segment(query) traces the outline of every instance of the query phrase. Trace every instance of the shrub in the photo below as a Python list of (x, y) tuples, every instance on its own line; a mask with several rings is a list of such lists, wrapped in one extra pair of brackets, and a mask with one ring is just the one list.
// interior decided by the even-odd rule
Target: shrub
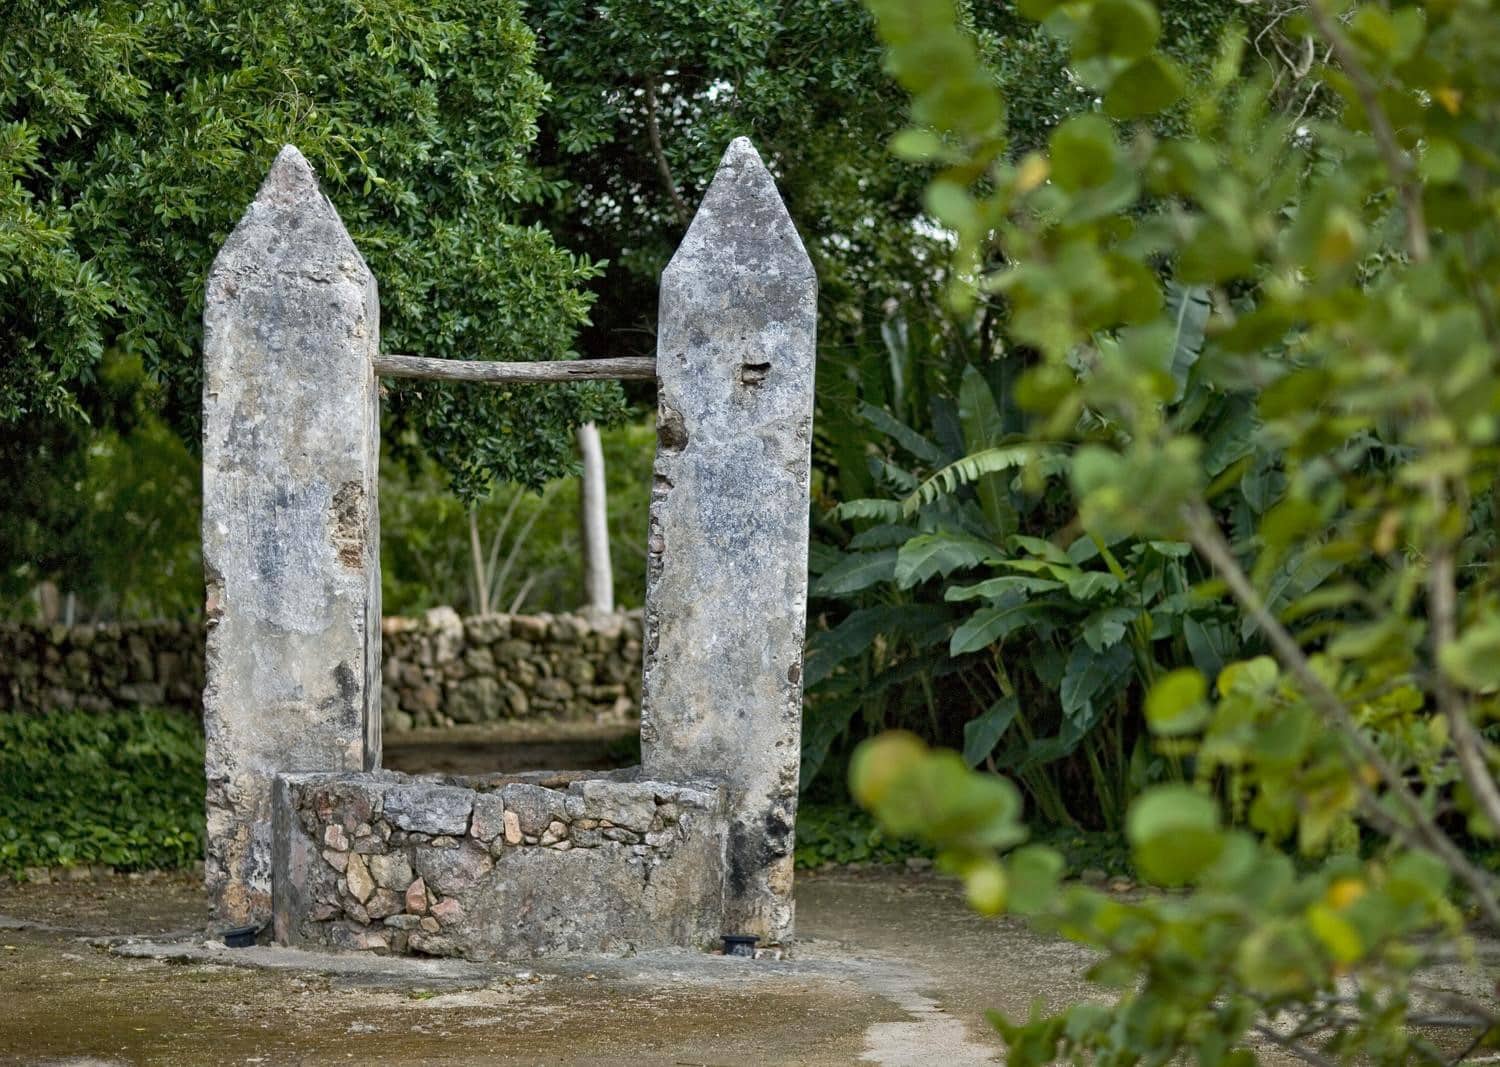
[(145, 709), (137, 714), (101, 716), (75, 710), (42, 716), (0, 715), (0, 872), (17, 876), (27, 867), (99, 863), (126, 870), (185, 866), (202, 856), (204, 847), (203, 737), (198, 722), (185, 715)]

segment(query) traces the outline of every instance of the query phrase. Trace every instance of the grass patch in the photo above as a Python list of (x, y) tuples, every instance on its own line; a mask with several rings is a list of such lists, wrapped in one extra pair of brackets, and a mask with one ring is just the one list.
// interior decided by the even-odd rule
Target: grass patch
[(203, 738), (198, 722), (182, 713), (148, 711), (103, 715), (74, 711), (38, 716), (0, 714), (0, 872), (19, 877), (24, 868), (97, 863), (125, 870), (184, 867), (203, 857), (204, 844)]

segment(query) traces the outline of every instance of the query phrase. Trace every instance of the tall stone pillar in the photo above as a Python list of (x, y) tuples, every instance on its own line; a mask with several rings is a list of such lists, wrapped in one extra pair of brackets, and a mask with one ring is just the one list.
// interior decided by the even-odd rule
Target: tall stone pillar
[(264, 922), (270, 915), (271, 786), (277, 772), (374, 769), (380, 754), (380, 592), (377, 503), (378, 395), (372, 360), (379, 349), (376, 283), (304, 157), (289, 145), (281, 151), (252, 204), (215, 259), (208, 280), (204, 318), (203, 559), (207, 585), (207, 679), (204, 697), (208, 833), (206, 877), (217, 920), (237, 923)]
[(642, 732), (644, 774), (664, 781), (708, 776), (728, 782), (734, 816), (728, 845), (727, 930), (780, 939), (791, 935), (794, 825), (798, 780), (809, 512), (809, 485), (817, 284), (810, 262), (768, 171), (747, 138), (732, 142), (685, 238), (662, 277), (658, 345), (659, 431), (650, 514)]

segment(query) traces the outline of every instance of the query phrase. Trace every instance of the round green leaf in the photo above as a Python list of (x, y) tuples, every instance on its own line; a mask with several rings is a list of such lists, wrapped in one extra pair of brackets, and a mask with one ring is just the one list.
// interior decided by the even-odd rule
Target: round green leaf
[(1127, 816), (1127, 836), (1132, 846), (1137, 867), (1146, 878), (1164, 885), (1179, 885), (1190, 881), (1216, 861), (1223, 847), (1224, 837), (1218, 825), (1218, 809), (1211, 799), (1185, 785), (1158, 786), (1142, 794), (1132, 805)]
[(932, 131), (927, 129), (911, 128), (899, 132), (891, 139), (889, 146), (892, 154), (902, 159), (913, 162), (922, 162), (937, 156), (943, 149), (942, 140)]
[(1176, 64), (1160, 55), (1150, 54), (1134, 62), (1114, 79), (1104, 97), (1104, 110), (1111, 116), (1121, 119), (1133, 119), (1152, 115), (1169, 107), (1180, 99), (1184, 90), (1184, 78)]
[(1126, 59), (1137, 59), (1148, 54), (1161, 34), (1160, 18), (1154, 6), (1144, 0), (1098, 0), (1081, 24), (1072, 42), (1072, 55), (1075, 60), (1084, 60), (1100, 55)]
[(1153, 731), (1160, 734), (1169, 735), (1191, 732), (1202, 723), (1204, 716), (1204, 704), (1207, 694), (1207, 681), (1196, 668), (1180, 668), (1165, 675), (1153, 685), (1145, 703), (1146, 718)]
[(1118, 152), (1113, 130), (1107, 120), (1095, 113), (1072, 117), (1060, 125), (1050, 138), (1051, 170), (1054, 181), (1064, 190), (1074, 192), (1100, 186), (1108, 182), (1114, 173)]
[(1435, 137), (1430, 139), (1419, 162), (1419, 170), (1424, 180), (1436, 184), (1444, 184), (1452, 182), (1459, 176), (1463, 159), (1459, 149), (1449, 138)]

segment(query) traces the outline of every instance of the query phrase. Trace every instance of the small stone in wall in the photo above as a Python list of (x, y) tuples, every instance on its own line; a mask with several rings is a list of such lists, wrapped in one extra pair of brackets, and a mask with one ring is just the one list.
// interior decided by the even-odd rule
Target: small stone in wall
[(566, 818), (566, 796), (560, 792), (525, 783), (512, 783), (504, 786), (500, 792), (506, 810), (517, 815), (522, 833), (526, 835), (541, 835), (555, 819)]
[(418, 851), (413, 858), (418, 872), (429, 889), (444, 895), (458, 894), (468, 890), (492, 868), (493, 864), (487, 852), (473, 845), (462, 848)]
[(377, 888), (365, 905), (369, 917), (373, 920), (379, 920), (402, 911), (404, 907), (404, 898), (393, 890), (385, 888)]
[(432, 907), (432, 915), (443, 926), (451, 925), (461, 920), (464, 914), (462, 906), (458, 900), (451, 898), (444, 898)]
[(505, 695), (498, 681), (492, 675), (479, 675), (449, 687), (445, 710), (456, 723), (479, 723), (496, 720), (501, 717), (506, 704)]
[(391, 788), (385, 793), (384, 814), (387, 820), (400, 829), (413, 832), (462, 835), (467, 832), (474, 793), (467, 789), (423, 783), (409, 783)]
[(409, 862), (404, 854), (397, 853), (371, 856), (368, 862), (370, 873), (378, 886), (403, 893), (413, 880), (413, 872)]
[(324, 831), (324, 843), (328, 848), (338, 851), (347, 851), (349, 844), (348, 839), (343, 828), (337, 824), (331, 824)]
[(502, 798), (496, 793), (485, 793), (475, 798), (469, 833), (474, 839), (487, 843), (501, 835), (504, 830), (504, 808)]
[(326, 861), (336, 870), (342, 873), (346, 869), (349, 859), (349, 853), (345, 852), (338, 852), (331, 849), (324, 849), (323, 854)]
[(362, 904), (370, 898), (375, 888), (375, 884), (369, 873), (364, 859), (360, 855), (356, 854), (350, 856), (345, 873), (349, 894)]
[(552, 821), (540, 838), (540, 844), (545, 846), (554, 844), (563, 839), (567, 832), (567, 826), (562, 821)]
[(609, 821), (619, 826), (643, 832), (649, 830), (656, 815), (655, 787), (650, 783), (635, 785), (597, 780), (585, 780), (571, 784), (570, 790), (574, 795), (583, 797), (583, 813), (586, 817)]
[(516, 812), (507, 810), (503, 815), (503, 837), (505, 844), (513, 846), (520, 845), (523, 840), (523, 834), (520, 825), (519, 817)]
[(424, 879), (418, 878), (407, 887), (405, 894), (405, 905), (406, 911), (418, 915), (426, 914), (428, 908), (427, 891)]

